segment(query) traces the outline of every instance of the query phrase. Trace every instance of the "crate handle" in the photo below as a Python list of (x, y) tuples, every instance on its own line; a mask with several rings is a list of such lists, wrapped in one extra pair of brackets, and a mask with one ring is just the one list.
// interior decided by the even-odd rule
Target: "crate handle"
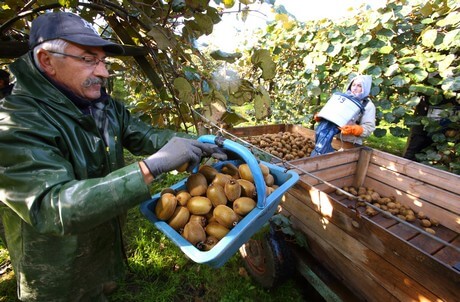
[(203, 135), (198, 138), (198, 141), (205, 143), (209, 143), (218, 145), (218, 146), (236, 153), (237, 154), (242, 157), (242, 158), (249, 167), (253, 176), (257, 194), (257, 207), (262, 210), (266, 204), (266, 186), (264, 178), (258, 162), (250, 150), (242, 145), (230, 140), (226, 139), (222, 139), (222, 136), (217, 137), (214, 135)]

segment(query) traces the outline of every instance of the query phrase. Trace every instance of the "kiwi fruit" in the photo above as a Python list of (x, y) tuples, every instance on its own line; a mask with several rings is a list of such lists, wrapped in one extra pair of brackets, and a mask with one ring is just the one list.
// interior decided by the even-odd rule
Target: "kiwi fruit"
[(183, 231), (182, 236), (192, 244), (198, 248), (200, 248), (200, 246), (206, 239), (206, 235), (205, 231), (203, 227), (197, 223), (192, 221), (193, 222), (188, 222), (184, 227)]
[(187, 202), (187, 207), (191, 214), (198, 215), (205, 215), (210, 212), (210, 211), (212, 207), (212, 203), (210, 199), (206, 197), (202, 196), (194, 196)]
[(233, 202), (233, 211), (237, 214), (242, 216), (246, 215), (256, 207), (256, 203), (254, 199), (247, 197), (240, 197)]
[(201, 166), (200, 167), (198, 171), (198, 172), (205, 176), (206, 179), (208, 184), (210, 184), (213, 180), (217, 173), (219, 173), (217, 169), (216, 170), (213, 166), (207, 165), (206, 164)]
[(256, 190), (255, 185), (251, 182), (244, 179), (239, 179), (236, 181), (240, 184), (241, 188), (241, 195), (242, 197), (246, 197), (255, 198), (256, 194)]
[(252, 173), (248, 164), (245, 163), (238, 166), (239, 173), (241, 178), (249, 181), (253, 183), (254, 183), (254, 181)]
[(259, 163), (259, 166), (264, 177), (270, 174), (270, 169), (265, 164), (261, 163)]
[(222, 204), (223, 205), (227, 204), (227, 198), (223, 187), (220, 185), (213, 183), (211, 183), (208, 187), (206, 193), (206, 197), (211, 200), (213, 206), (215, 207)]
[(157, 202), (155, 206), (155, 215), (156, 215), (158, 219), (166, 221), (167, 220), (172, 216), (176, 208), (177, 204), (177, 200), (174, 194), (170, 193), (163, 193), (165, 194), (161, 195)]
[(191, 196), (199, 196), (205, 194), (207, 189), (208, 184), (206, 179), (204, 175), (200, 173), (194, 173), (189, 176), (186, 181), (186, 187)]
[(212, 249), (219, 241), (220, 240), (215, 237), (211, 236), (207, 236), (207, 237), (203, 244), (203, 251), (208, 251)]
[(241, 190), (242, 192), (241, 186), (237, 180), (233, 179), (229, 180), (224, 186), (224, 191), (225, 195), (228, 200), (228, 201), (232, 202), (241, 196)]
[(205, 231), (207, 235), (212, 236), (220, 240), (229, 232), (229, 229), (224, 226), (220, 224), (216, 221), (212, 221), (207, 224), (205, 228)]
[(219, 185), (223, 187), (224, 187), (226, 183), (232, 179), (232, 177), (230, 175), (222, 173), (217, 173), (215, 177), (212, 182), (214, 184)]
[(232, 163), (228, 162), (229, 163), (226, 163), (222, 166), (221, 171), (223, 173), (231, 176), (231, 177), (235, 179), (239, 179), (240, 177), (238, 168)]
[(188, 209), (186, 207), (182, 206), (177, 206), (173, 214), (169, 219), (167, 223), (175, 230), (178, 231), (183, 228), (188, 221), (189, 221), (190, 213)]
[(189, 192), (185, 190), (181, 190), (176, 194), (176, 198), (178, 202), (181, 206), (185, 206), (190, 198), (192, 197)]
[(203, 227), (205, 227), (207, 223), (207, 218), (205, 216), (201, 215), (190, 214), (189, 221), (193, 221), (198, 223)]
[(229, 229), (233, 228), (238, 222), (239, 219), (235, 212), (229, 207), (225, 205), (219, 205), (213, 210), (213, 215), (218, 223), (224, 226)]

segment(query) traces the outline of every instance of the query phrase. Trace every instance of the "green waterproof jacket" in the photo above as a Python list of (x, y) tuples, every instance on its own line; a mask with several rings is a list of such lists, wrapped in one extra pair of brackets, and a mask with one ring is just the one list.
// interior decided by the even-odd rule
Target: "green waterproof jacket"
[(104, 116), (107, 120), (106, 145), (91, 115), (85, 115), (37, 70), (29, 52), (9, 66), (17, 80), (12, 94), (0, 101), (0, 200), (3, 204), (0, 210), (5, 230), (8, 249), (18, 283), (18, 297), (24, 301), (96, 301), (103, 282), (117, 280), (123, 275), (123, 264), (120, 219), (128, 209), (148, 199), (150, 195), (137, 163), (125, 167), (123, 157), (123, 147), (137, 155), (153, 153), (165, 144), (175, 133), (171, 131), (156, 130), (130, 115), (122, 103), (109, 99), (104, 109)]

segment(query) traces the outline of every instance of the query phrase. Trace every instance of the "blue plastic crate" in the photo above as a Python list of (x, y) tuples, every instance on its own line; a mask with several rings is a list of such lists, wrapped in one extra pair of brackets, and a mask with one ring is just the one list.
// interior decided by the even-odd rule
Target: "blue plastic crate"
[[(256, 207), (249, 213), (234, 227), (209, 251), (201, 251), (193, 245), (167, 224), (167, 222), (159, 220), (154, 213), (156, 203), (160, 197), (160, 193), (156, 194), (149, 200), (143, 203), (140, 208), (142, 214), (179, 247), (183, 253), (196, 263), (206, 264), (216, 268), (221, 266), (255, 233), (267, 222), (274, 213), (278, 206), (284, 193), (298, 181), (299, 175), (295, 172), (267, 162), (260, 162), (268, 167), (275, 180), (275, 184), (279, 187), (266, 197), (265, 194), (265, 184), (262, 173), (259, 167), (259, 163), (250, 151), (243, 146), (230, 140), (226, 140), (222, 141), (214, 136), (210, 135), (199, 137), (200, 142), (215, 143), (224, 148), (234, 152), (241, 156), (243, 162), (247, 163), (253, 175), (258, 198)], [(170, 187), (178, 191), (186, 188), (186, 179), (185, 179)], [(213, 166), (219, 171), (225, 162), (218, 162)]]

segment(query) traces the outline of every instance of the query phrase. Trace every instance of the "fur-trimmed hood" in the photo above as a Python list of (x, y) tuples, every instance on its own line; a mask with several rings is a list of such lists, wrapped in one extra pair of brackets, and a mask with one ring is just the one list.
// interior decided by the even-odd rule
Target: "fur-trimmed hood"
[(361, 100), (369, 96), (372, 84), (372, 77), (369, 75), (359, 75), (355, 77), (351, 79), (351, 80), (347, 86), (347, 90), (346, 88), (347, 93), (351, 93), (351, 91), (350, 91), (352, 83), (356, 80), (357, 80), (361, 81), (363, 90), (363, 92), (355, 97)]

